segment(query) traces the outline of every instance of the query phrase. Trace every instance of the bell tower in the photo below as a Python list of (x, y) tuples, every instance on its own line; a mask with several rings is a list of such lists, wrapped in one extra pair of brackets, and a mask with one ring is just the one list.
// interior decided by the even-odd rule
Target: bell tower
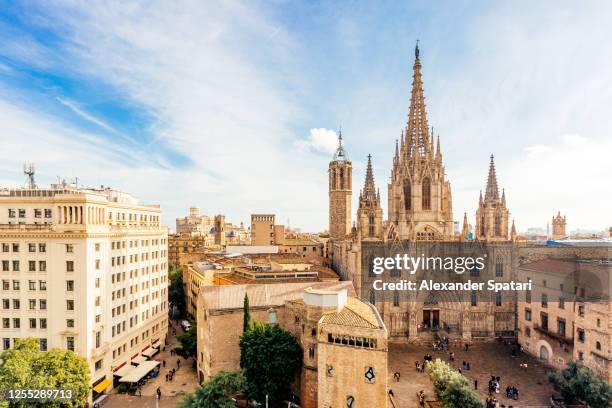
[(332, 160), (329, 164), (328, 174), (329, 208), (329, 228), (330, 238), (337, 240), (344, 240), (351, 230), (351, 211), (352, 189), (352, 165), (344, 149), (341, 130), (338, 137), (338, 146)]

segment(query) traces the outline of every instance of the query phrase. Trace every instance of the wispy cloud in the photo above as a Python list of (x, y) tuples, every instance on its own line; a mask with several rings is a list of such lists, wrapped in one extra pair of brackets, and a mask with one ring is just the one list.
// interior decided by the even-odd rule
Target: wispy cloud
[(63, 105), (67, 107), (79, 116), (84, 119), (96, 125), (105, 130), (109, 131), (113, 133), (118, 134), (117, 130), (102, 120), (86, 112), (81, 108), (74, 102), (57, 96), (57, 100)]

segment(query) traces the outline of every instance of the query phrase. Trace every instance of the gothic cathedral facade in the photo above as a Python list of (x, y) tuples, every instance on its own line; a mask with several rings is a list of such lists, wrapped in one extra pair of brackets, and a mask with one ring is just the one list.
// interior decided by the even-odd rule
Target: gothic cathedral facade
[[(418, 299), (385, 292), (373, 293), (372, 284), (378, 277), (371, 272), (371, 257), (376, 253), (392, 256), (403, 251), (412, 251), (425, 245), (471, 245), (487, 251), (491, 261), (490, 270), (495, 278), (509, 279), (515, 269), (517, 259), (511, 242), (516, 235), (514, 224), (509, 228), (509, 212), (506, 206), (505, 192), (499, 193), (493, 158), (491, 160), (485, 196), (481, 195), (476, 213), (476, 227), (473, 233), (464, 214), (463, 232), (455, 232), (455, 222), (453, 218), (451, 186), (446, 176), (439, 137), (428, 124), (419, 51), (418, 45), (415, 52), (408, 122), (402, 131), (400, 140), (396, 140), (390, 180), (388, 184), (388, 217), (384, 220), (380, 193), (375, 184), (371, 155), (367, 159), (365, 182), (359, 193), (356, 221), (351, 228), (352, 164), (349, 160), (340, 133), (337, 149), (329, 166), (329, 230), (328, 255), (332, 267), (342, 279), (352, 281), (358, 296), (376, 306), (389, 330), (391, 340), (410, 341), (422, 338), (422, 327), (438, 325), (468, 338), (475, 336), (491, 337), (513, 333), (515, 326), (515, 301), (499, 297), (481, 302), (477, 299), (441, 299), (434, 292), (420, 294)], [(395, 271), (394, 279), (406, 279), (401, 271)]]

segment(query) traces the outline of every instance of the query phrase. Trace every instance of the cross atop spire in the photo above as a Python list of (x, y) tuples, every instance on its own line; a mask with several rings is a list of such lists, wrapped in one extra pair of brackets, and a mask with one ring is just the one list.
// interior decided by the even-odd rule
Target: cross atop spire
[(343, 141), (341, 128), (338, 133), (338, 146), (334, 154), (333, 159), (335, 161), (348, 161), (348, 157), (345, 150), (343, 146)]
[(499, 198), (499, 194), (497, 181), (493, 154), (491, 154), (490, 159), (490, 163), (488, 176), (487, 185), (485, 193), (485, 201), (493, 200), (497, 201)]
[(417, 41), (415, 52), (415, 62), (413, 68), (413, 78), (411, 96), (406, 133), (406, 142), (409, 155), (423, 157), (430, 152), (431, 144), (430, 146), (429, 129), (425, 107), (425, 101), (423, 84), (421, 72), (421, 65), (419, 57), (420, 52)]

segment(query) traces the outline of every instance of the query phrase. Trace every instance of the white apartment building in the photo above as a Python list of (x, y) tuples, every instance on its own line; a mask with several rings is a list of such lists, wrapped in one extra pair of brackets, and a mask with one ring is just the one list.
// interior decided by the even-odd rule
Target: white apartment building
[(0, 189), (0, 340), (0, 350), (13, 347), (15, 339), (27, 337), (39, 338), (41, 350), (60, 348), (72, 350), (89, 360), (92, 380), (92, 397), (96, 398), (118, 384), (117, 372), (123, 367), (129, 368), (163, 345), (167, 334), (167, 228), (160, 226), (160, 206), (141, 205), (130, 195), (107, 188), (87, 189), (62, 184), (46, 189)]

